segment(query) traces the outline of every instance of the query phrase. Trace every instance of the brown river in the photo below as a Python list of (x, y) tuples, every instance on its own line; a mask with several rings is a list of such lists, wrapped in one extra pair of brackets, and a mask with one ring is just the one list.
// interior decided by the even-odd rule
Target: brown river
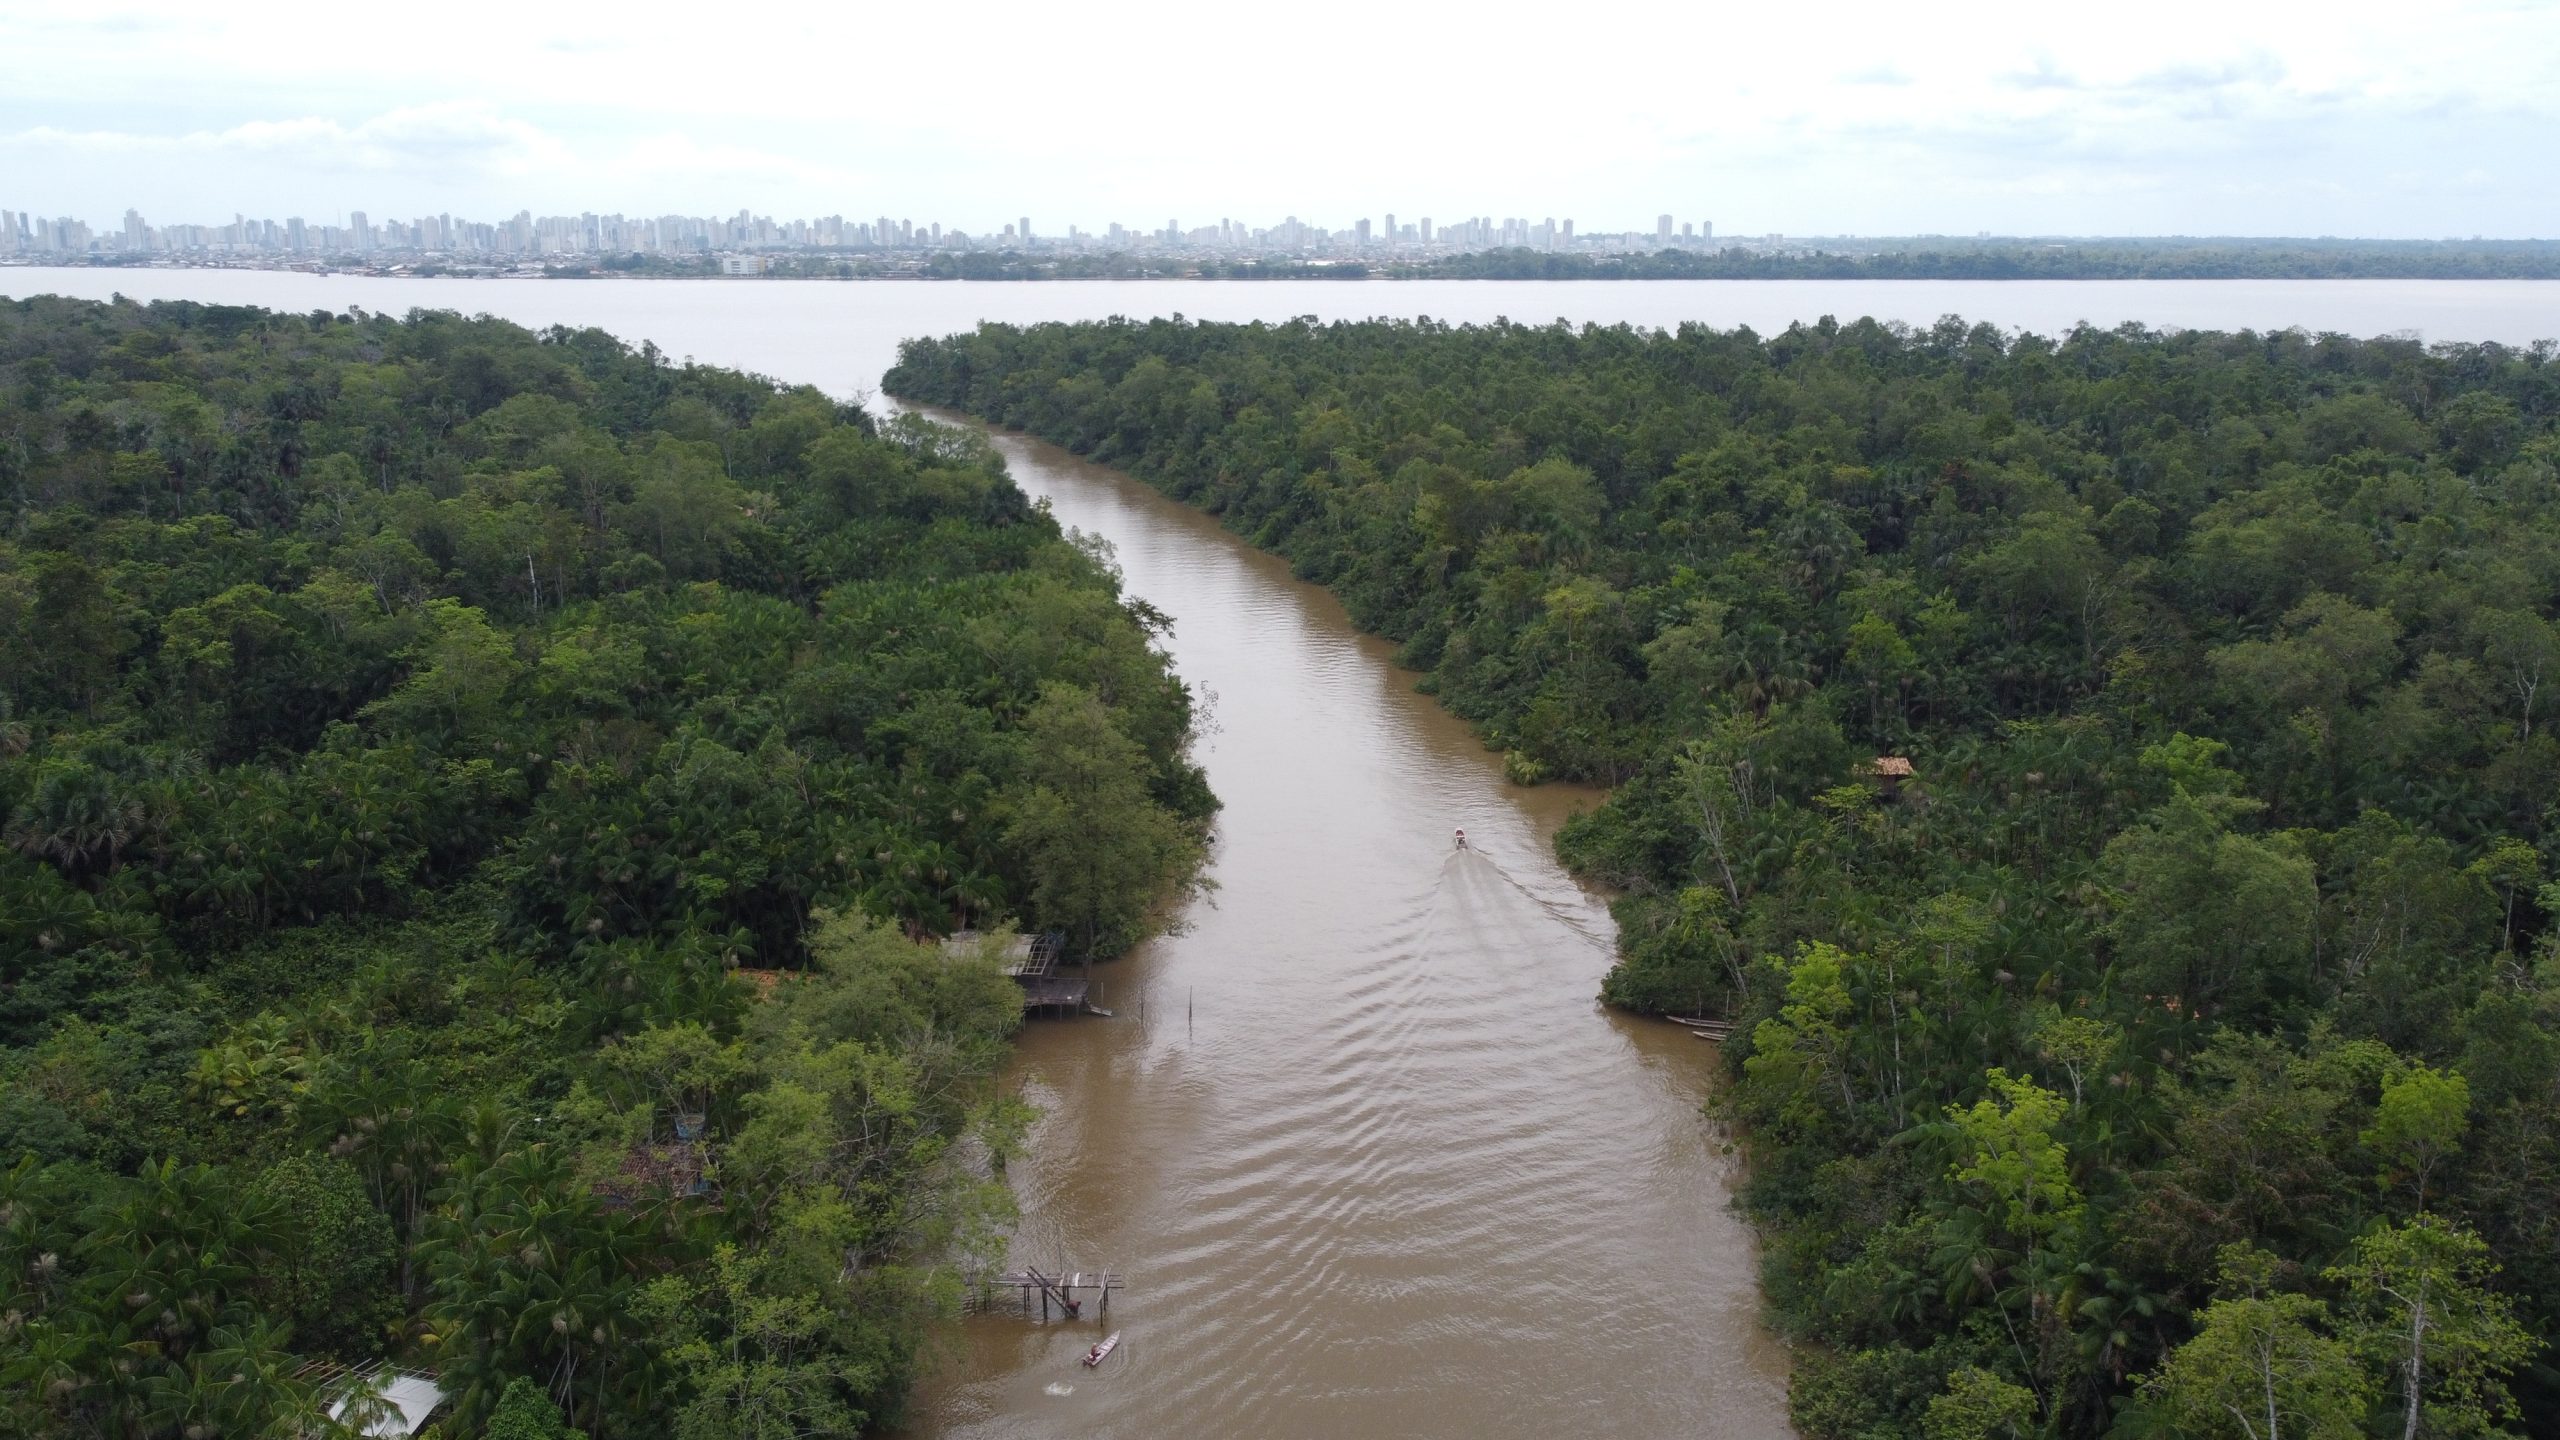
[[(1734, 1162), (1698, 1111), (1711, 1079), (1707, 1047), (1670, 1027), (1605, 1013), (1592, 998), (1611, 951), (1608, 913), (1553, 862), (1548, 837), (1589, 792), (1509, 787), (1488, 755), (1328, 599), (1205, 519), (1112, 472), (1020, 438), (998, 437), (1017, 478), (1068, 523), (1112, 542), (1131, 590), (1173, 616), (1176, 667), (1211, 703), (1200, 755), (1225, 806), (1212, 863), (1218, 892), (1186, 913), (1184, 930), (1098, 972), (1117, 1017), (1037, 1022), (1024, 1034), (1013, 1076), (1047, 1109), (1031, 1153), (1012, 1168), (1023, 1211), (1015, 1261), (1125, 1274), (1108, 1322), (1125, 1340), (1098, 1372), (1076, 1362), (1107, 1327), (983, 1313), (957, 1327), (946, 1361), (918, 1397), (910, 1434), (934, 1437), (1784, 1436), (1784, 1353), (1756, 1323), (1755, 1248), (1728, 1205)], [(850, 285), (688, 282), (440, 282), (243, 272), (4, 269), (0, 290), (399, 311), (420, 305), (496, 313), (530, 325), (581, 324), (848, 396), (873, 392), (899, 337), (1007, 321), (1182, 313), (1226, 319), (1413, 314), (1779, 327), (1828, 312), (1928, 322), (1945, 312), (2051, 332), (2077, 321), (2421, 332), (2426, 338), (2527, 340), (2560, 333), (2560, 283), (2212, 282), (1962, 284), (1949, 282)]]
[[(1108, 1321), (1047, 1326), (1002, 1306), (963, 1323), (957, 1353), (919, 1397), (916, 1434), (950, 1436), (1786, 1436), (1783, 1351), (1757, 1324), (1753, 1239), (1727, 1205), (1734, 1161), (1698, 1110), (1710, 1078), (1707, 1047), (1675, 1027), (1606, 1013), (1592, 999), (1611, 952), (1610, 915), (1552, 859), (1551, 833), (1592, 792), (1505, 784), (1498, 763), (1325, 595), (1188, 508), (1051, 446), (1000, 436), (1014, 476), (1069, 524), (1111, 540), (1131, 591), (1175, 616), (1175, 666), (1211, 703), (1200, 755), (1224, 804), (1212, 864), (1218, 891), (1186, 913), (1184, 930), (1097, 971), (1116, 1017), (1034, 1022), (1024, 1035), (1014, 1073), (1047, 1116), (1013, 1176), (1023, 1211), (1016, 1262), (1127, 1274)], [(1078, 1360), (1110, 1328), (1125, 1338), (1097, 1372)]]

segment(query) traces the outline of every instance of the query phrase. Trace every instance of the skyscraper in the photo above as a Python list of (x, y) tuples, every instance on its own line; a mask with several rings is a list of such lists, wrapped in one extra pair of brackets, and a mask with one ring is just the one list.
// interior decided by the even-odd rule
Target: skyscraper
[(1658, 243), (1667, 246), (1673, 238), (1674, 217), (1668, 213), (1658, 216), (1656, 238)]
[(1032, 241), (1032, 232), (1028, 216), (1021, 216), (1017, 223), (1017, 233), (1022, 243), (1027, 246)]

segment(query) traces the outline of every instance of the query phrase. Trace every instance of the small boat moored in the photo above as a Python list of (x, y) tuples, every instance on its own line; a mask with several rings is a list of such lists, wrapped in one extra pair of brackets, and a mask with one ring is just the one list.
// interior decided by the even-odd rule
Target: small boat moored
[(1088, 1368), (1096, 1367), (1115, 1350), (1121, 1339), (1121, 1332), (1114, 1332), (1092, 1347), (1083, 1358), (1082, 1364)]

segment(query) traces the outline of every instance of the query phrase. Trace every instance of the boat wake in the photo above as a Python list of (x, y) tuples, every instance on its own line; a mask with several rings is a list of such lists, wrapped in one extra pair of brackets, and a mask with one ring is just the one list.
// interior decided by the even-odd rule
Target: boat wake
[(1443, 868), (1444, 880), (1452, 877), (1467, 878), (1488, 872), (1521, 897), (1603, 954), (1614, 956), (1616, 948), (1614, 932), (1604, 933), (1595, 927), (1587, 916), (1540, 893), (1514, 876), (1486, 852), (1473, 847), (1453, 852)]

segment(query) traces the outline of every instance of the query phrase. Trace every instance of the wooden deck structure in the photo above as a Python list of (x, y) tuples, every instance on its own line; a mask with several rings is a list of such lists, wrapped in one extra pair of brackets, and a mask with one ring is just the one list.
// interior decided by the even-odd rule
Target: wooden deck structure
[[(1015, 937), (1006, 944), (999, 967), (1022, 988), (1024, 1009), (1029, 1012), (1070, 1014), (1088, 1010), (1091, 987), (1089, 963), (1071, 974), (1063, 968), (1065, 936), (1061, 931)], [(965, 932), (968, 944), (976, 941), (975, 933)], [(963, 937), (956, 935), (950, 943), (963, 943)]]
[(1086, 1007), (1090, 981), (1081, 975), (1051, 975), (1042, 977), (1020, 979), (1024, 994), (1024, 1008), (1028, 1011), (1039, 1012), (1053, 1010), (1072, 1012)]
[[(1099, 1014), (1109, 1014), (1088, 1004), (1091, 988), (1089, 963), (1070, 974), (1064, 967), (1065, 935), (1061, 932), (1049, 932), (1037, 935), (1017, 935), (1008, 940), (999, 958), (999, 968), (1022, 988), (1024, 1009), (1029, 1012), (1069, 1014), (1089, 1010)], [(974, 930), (959, 931), (942, 942), (946, 951), (969, 952), (989, 942), (990, 937)]]
[(1110, 1292), (1124, 1287), (1121, 1277), (1111, 1271), (1063, 1273), (1053, 1276), (1033, 1266), (998, 1274), (985, 1282), (986, 1290), (1011, 1289), (1017, 1291), (1024, 1311), (1028, 1312), (1033, 1294), (1039, 1295), (1043, 1322), (1050, 1320), (1053, 1304), (1059, 1314), (1070, 1320), (1079, 1318), (1085, 1301), (1077, 1298), (1078, 1291), (1090, 1292), (1098, 1298), (1097, 1315), (1107, 1315)]

